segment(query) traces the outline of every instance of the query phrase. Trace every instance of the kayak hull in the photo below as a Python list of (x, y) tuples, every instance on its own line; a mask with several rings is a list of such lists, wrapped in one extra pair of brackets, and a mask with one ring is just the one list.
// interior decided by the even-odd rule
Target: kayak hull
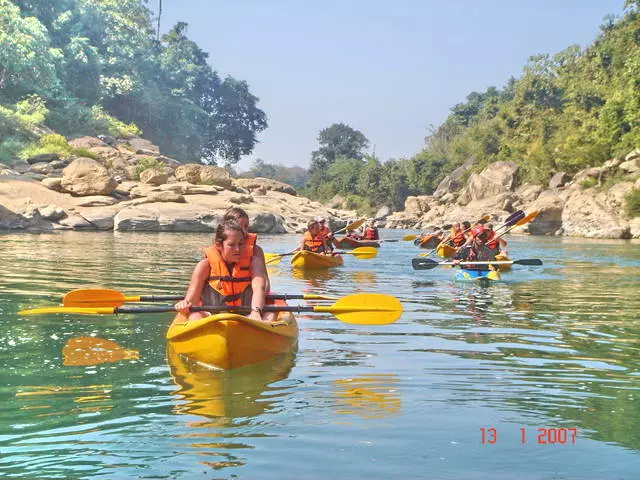
[(424, 237), (417, 239), (418, 245), (421, 248), (428, 249), (432, 249), (436, 248), (443, 238), (435, 235), (428, 235)]
[(451, 258), (456, 251), (456, 248), (453, 247), (447, 244), (443, 245), (440, 245), (437, 249), (437, 253), (440, 257), (445, 258)]
[(381, 244), (377, 241), (373, 240), (360, 240), (349, 237), (341, 237), (337, 238), (334, 238), (334, 244), (337, 248), (344, 249), (351, 249), (361, 247), (372, 247), (379, 248)]
[(275, 323), (257, 321), (242, 315), (231, 313), (222, 313), (195, 320), (187, 320), (181, 313), (177, 314), (169, 328), (166, 337), (175, 353), (186, 357), (195, 362), (219, 369), (235, 369), (267, 360), (277, 355), (293, 351), (297, 345), (298, 329), (296, 320), (291, 312), (280, 312)]
[(341, 255), (331, 255), (319, 254), (303, 250), (296, 253), (291, 259), (291, 263), (294, 268), (303, 269), (325, 269), (343, 265), (343, 260)]
[(488, 283), (501, 280), (500, 275), (497, 270), (476, 270), (462, 269), (456, 273), (455, 279), (456, 281)]

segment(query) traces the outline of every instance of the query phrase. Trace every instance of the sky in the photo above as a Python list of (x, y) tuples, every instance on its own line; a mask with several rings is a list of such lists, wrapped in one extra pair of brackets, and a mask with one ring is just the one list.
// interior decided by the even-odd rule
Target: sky
[[(529, 57), (541, 53), (555, 54), (574, 44), (585, 47), (595, 39), (606, 15), (622, 15), (624, 0), (286, 0), (162, 0), (161, 32), (165, 34), (178, 20), (188, 23), (187, 36), (208, 53), (211, 66), (223, 77), (229, 75), (248, 82), (251, 93), (259, 98), (258, 106), (267, 114), (269, 127), (259, 135), (253, 154), (242, 159), (235, 168), (241, 171), (248, 169), (255, 158), (288, 166), (308, 166), (311, 152), (318, 148), (317, 136), (322, 129), (341, 122), (361, 131), (370, 141), (370, 151), (383, 161), (393, 158), (409, 158), (421, 150), (430, 127), (441, 125), (455, 104), (463, 102), (470, 92), (486, 90), (488, 86), (503, 87), (511, 76), (519, 77)], [(157, 15), (159, 0), (148, 0), (148, 5)]]

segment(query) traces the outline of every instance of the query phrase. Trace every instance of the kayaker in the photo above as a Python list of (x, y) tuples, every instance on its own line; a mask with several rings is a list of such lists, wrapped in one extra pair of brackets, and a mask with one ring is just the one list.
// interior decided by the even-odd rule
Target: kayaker
[(371, 218), (367, 220), (367, 224), (365, 228), (363, 238), (364, 236), (364, 240), (379, 240), (379, 233), (377, 227), (376, 229), (375, 220)]
[(305, 250), (317, 253), (331, 253), (331, 249), (326, 238), (321, 233), (321, 229), (320, 225), (317, 221), (313, 220), (308, 223), (307, 230), (301, 240), (299, 247), (293, 251)]
[(461, 226), (465, 241), (463, 245), (467, 245), (472, 243), (474, 237), (472, 232), (471, 225), (469, 221), (463, 221)]
[(222, 221), (233, 220), (237, 222), (242, 227), (245, 234), (245, 249), (252, 249), (254, 258), (265, 267), (264, 269), (266, 278), (266, 291), (270, 292), (270, 282), (266, 268), (264, 253), (261, 247), (257, 246), (257, 234), (249, 232), (249, 227), (250, 221), (248, 213), (243, 209), (239, 207), (231, 207), (224, 214)]
[(174, 308), (190, 320), (210, 316), (210, 312), (189, 312), (190, 307), (194, 305), (232, 306), (245, 305), (251, 307), (251, 311), (247, 316), (255, 320), (271, 321), (276, 317), (274, 312), (262, 314), (265, 303), (266, 289), (266, 270), (263, 263), (254, 257), (251, 248), (245, 249), (246, 236), (243, 228), (234, 220), (227, 220), (218, 225), (212, 245), (205, 249), (206, 258), (198, 262), (192, 273), (191, 280), (184, 299), (176, 303)]
[(332, 244), (333, 234), (326, 225), (326, 221), (325, 217), (321, 216), (316, 216), (315, 221), (320, 225), (320, 233), (326, 240), (326, 242), (330, 249), (332, 249)]
[(453, 255), (452, 259), (455, 264), (458, 265), (462, 263), (465, 269), (474, 270), (489, 270), (488, 265), (464, 265), (465, 261), (471, 262), (480, 261), (488, 261), (495, 260), (495, 256), (491, 250), (485, 245), (487, 238), (487, 233), (482, 226), (476, 226), (471, 231), (473, 238), (471, 243), (462, 247)]
[(465, 242), (465, 234), (461, 225), (458, 221), (452, 224), (449, 236), (450, 242), (456, 248), (461, 247)]
[(506, 256), (508, 253), (506, 249), (507, 243), (502, 237), (498, 236), (493, 229), (493, 223), (486, 223), (484, 226), (487, 236), (486, 246), (493, 252), (494, 256), (500, 253)]

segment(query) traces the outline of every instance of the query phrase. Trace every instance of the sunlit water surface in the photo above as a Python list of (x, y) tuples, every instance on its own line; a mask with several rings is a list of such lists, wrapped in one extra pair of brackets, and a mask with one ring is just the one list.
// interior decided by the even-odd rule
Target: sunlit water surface
[[(620, 241), (518, 237), (508, 238), (512, 258), (542, 258), (544, 267), (515, 267), (498, 283), (486, 286), (453, 282), (451, 269), (412, 270), (410, 260), (418, 251), (409, 241), (384, 243), (376, 259), (360, 260), (347, 255), (344, 267), (325, 272), (295, 274), (286, 260), (269, 271), (276, 292), (345, 295), (363, 291), (391, 294), (403, 301), (404, 313), (396, 323), (387, 326), (347, 325), (327, 314), (298, 316), (301, 332), (297, 354), (229, 373), (194, 368), (167, 353), (164, 336), (172, 315), (166, 314), (17, 316), (18, 309), (55, 304), (69, 290), (82, 287), (109, 287), (130, 295), (182, 293), (209, 234), (66, 233), (50, 234), (6, 234), (0, 237), (0, 371), (0, 473), (2, 478), (380, 478), (594, 478), (638, 478), (640, 470), (640, 244)], [(115, 342), (117, 349), (87, 365), (74, 365), (63, 353), (64, 346), (78, 337)], [(260, 238), (265, 252), (285, 252), (298, 243), (295, 235)], [(407, 232), (383, 231), (385, 238), (398, 238)]]

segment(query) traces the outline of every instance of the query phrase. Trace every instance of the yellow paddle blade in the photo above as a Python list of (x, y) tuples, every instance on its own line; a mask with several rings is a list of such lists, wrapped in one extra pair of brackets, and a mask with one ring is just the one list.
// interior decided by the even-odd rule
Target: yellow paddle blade
[(115, 307), (123, 305), (126, 301), (138, 301), (138, 297), (127, 297), (123, 294), (115, 290), (107, 289), (77, 289), (67, 293), (62, 299), (63, 306), (70, 307)]
[(534, 211), (527, 215), (518, 222), (517, 221), (516, 226), (520, 226), (530, 222), (531, 221), (536, 218), (538, 213), (537, 211)]
[(402, 240), (406, 241), (410, 241), (414, 240), (419, 237), (418, 236), (417, 234), (412, 234), (408, 235), (404, 235), (406, 236), (402, 237)]
[(365, 293), (350, 295), (342, 298), (330, 306), (313, 306), (313, 312), (328, 312), (333, 314), (340, 320), (346, 323), (355, 324), (370, 324), (379, 325), (393, 323), (399, 318), (403, 310), (401, 302), (396, 298), (392, 296), (381, 294), (376, 294)]
[(361, 219), (356, 221), (349, 224), (345, 227), (344, 226), (344, 230), (349, 231), (355, 230), (356, 229), (360, 227), (365, 223), (366, 219), (364, 218)]
[(82, 366), (99, 364), (109, 362), (117, 362), (122, 360), (139, 359), (139, 351), (126, 349), (115, 342), (100, 338), (84, 336), (70, 338), (64, 346), (62, 352), (64, 366)]
[(115, 313), (115, 307), (99, 307), (95, 308), (83, 307), (43, 307), (45, 308), (28, 309), (19, 311), (17, 315), (33, 315), (55, 313), (91, 314), (108, 314)]
[(337, 297), (333, 297), (329, 296), (314, 294), (304, 294), (303, 297), (304, 300), (337, 300)]
[(359, 247), (352, 250), (353, 251), (348, 251), (340, 252), (340, 254), (354, 255), (356, 258), (363, 259), (368, 259), (376, 257), (378, 252), (378, 249), (374, 247)]
[(274, 265), (278, 264), (282, 260), (283, 256), (282, 254), (278, 254), (266, 253), (264, 254), (265, 258), (265, 264), (268, 265)]

